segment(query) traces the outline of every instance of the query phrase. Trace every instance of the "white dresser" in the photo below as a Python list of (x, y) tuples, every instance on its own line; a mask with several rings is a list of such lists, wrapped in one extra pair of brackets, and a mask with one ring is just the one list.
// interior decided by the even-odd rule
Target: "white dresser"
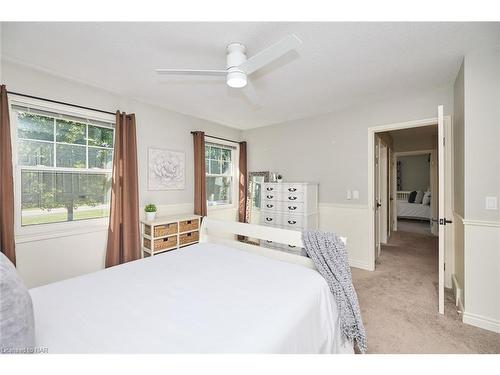
[[(318, 229), (318, 185), (316, 184), (302, 182), (296, 183), (282, 183), (264, 183), (261, 195), (261, 205), (260, 222), (262, 225), (273, 226), (300, 231), (307, 229)], [(267, 241), (261, 245), (295, 253), (301, 253), (301, 249), (284, 244), (277, 244)]]

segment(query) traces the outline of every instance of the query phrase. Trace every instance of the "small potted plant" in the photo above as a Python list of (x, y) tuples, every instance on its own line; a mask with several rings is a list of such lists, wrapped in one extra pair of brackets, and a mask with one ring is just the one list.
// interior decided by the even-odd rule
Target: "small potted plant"
[(153, 204), (147, 204), (145, 207), (145, 209), (146, 219), (150, 221), (154, 220), (156, 217), (157, 207)]

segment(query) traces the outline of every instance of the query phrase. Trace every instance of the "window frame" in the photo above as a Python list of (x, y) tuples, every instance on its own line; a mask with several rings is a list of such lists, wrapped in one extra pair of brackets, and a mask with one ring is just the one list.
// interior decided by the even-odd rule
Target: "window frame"
[(107, 229), (109, 221), (109, 217), (71, 221), (59, 222), (22, 226), (21, 210), (21, 174), (22, 170), (29, 170), (69, 172), (96, 173), (109, 174), (113, 169), (73, 168), (41, 167), (35, 168), (31, 166), (19, 166), (18, 159), (17, 112), (13, 108), (14, 106), (27, 107), (34, 109), (51, 112), (74, 117), (81, 117), (86, 119), (114, 124), (108, 128), (116, 129), (114, 125), (116, 120), (114, 115), (107, 114), (63, 104), (54, 103), (38, 99), (25, 97), (9, 93), (8, 100), (10, 121), (13, 171), (14, 177), (14, 218), (16, 242), (27, 242), (34, 240), (64, 236), (82, 233), (88, 233)]
[[(231, 175), (233, 178), (231, 190), (232, 196), (232, 203), (227, 203), (215, 205), (209, 205), (207, 200), (207, 211), (214, 211), (224, 209), (235, 209), (238, 205), (238, 186), (239, 164), (239, 144), (236, 143), (218, 139), (219, 138), (213, 138), (209, 136), (205, 136), (206, 140), (205, 147), (209, 144), (231, 147), (231, 155), (232, 173)], [(209, 175), (206, 170), (205, 175), (205, 182), (206, 184), (206, 179)], [(204, 158), (204, 163), (206, 160)]]

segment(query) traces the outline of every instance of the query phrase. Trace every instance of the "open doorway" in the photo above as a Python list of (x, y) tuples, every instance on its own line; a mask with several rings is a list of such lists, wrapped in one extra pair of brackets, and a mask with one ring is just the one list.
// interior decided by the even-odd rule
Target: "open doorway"
[[(444, 230), (451, 227), (446, 217), (451, 217), (451, 167), (445, 170), (446, 159), (451, 160), (451, 146), (445, 147), (445, 132), (451, 131), (451, 117), (443, 117), (443, 109), (440, 105), (437, 118), (369, 128), (369, 184), (368, 189), (370, 206), (373, 216), (369, 223), (370, 241), (373, 245), (372, 261), (374, 269), (383, 266), (385, 270), (393, 261), (395, 270), (407, 269), (409, 273), (415, 271), (422, 272), (422, 281), (429, 289), (423, 294), (436, 292), (436, 306), (439, 313), (444, 313), (445, 259), (453, 254), (450, 241), (444, 241), (451, 236)], [(406, 171), (406, 181), (411, 185), (403, 185), (403, 164), (409, 160), (410, 169)], [(415, 162), (422, 168), (416, 171)], [(414, 173), (410, 175), (412, 162)], [(416, 177), (418, 182), (413, 181), (411, 177)]]
[[(436, 171), (437, 167), (435, 160), (436, 149), (431, 150), (404, 151), (396, 151), (394, 154), (395, 163), (393, 163), (393, 168), (396, 176), (395, 207), (395, 221), (394, 230), (406, 232), (417, 233), (425, 235), (438, 235), (432, 222), (433, 212), (437, 202), (436, 183), (430, 184)], [(422, 133), (426, 132), (428, 127), (414, 128), (421, 131), (417, 136), (417, 142), (425, 142), (428, 137), (432, 144), (437, 144), (437, 131), (436, 126), (431, 126), (432, 133), (428, 136)], [(413, 129), (409, 130), (403, 130), (401, 136), (405, 137), (405, 132), (413, 133)], [(395, 145), (398, 150), (401, 143), (396, 140)], [(396, 134), (390, 135), (396, 138)]]

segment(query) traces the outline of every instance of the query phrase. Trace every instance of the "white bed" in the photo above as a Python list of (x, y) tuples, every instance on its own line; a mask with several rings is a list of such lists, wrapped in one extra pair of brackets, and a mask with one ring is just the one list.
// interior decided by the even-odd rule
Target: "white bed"
[[(353, 353), (352, 344), (343, 340), (340, 333), (336, 303), (324, 279), (308, 263), (309, 259), (266, 249), (263, 256), (252, 253), (260, 251), (260, 247), (248, 247), (249, 253), (220, 243), (205, 242), (182, 249), (30, 290), (34, 307), (37, 346), (46, 347), (50, 353), (333, 353)], [(227, 225), (205, 219), (202, 235), (206, 242), (209, 238), (207, 224), (212, 224), (215, 230)], [(288, 231), (275, 228), (264, 229), (276, 241), (280, 236), (288, 238)], [(246, 230), (248, 224), (230, 223)], [(266, 256), (282, 258), (282, 260), (272, 259)]]
[(417, 203), (410, 203), (404, 200), (396, 200), (397, 210), (397, 217), (400, 218), (412, 219), (427, 220), (431, 220), (431, 206)]

